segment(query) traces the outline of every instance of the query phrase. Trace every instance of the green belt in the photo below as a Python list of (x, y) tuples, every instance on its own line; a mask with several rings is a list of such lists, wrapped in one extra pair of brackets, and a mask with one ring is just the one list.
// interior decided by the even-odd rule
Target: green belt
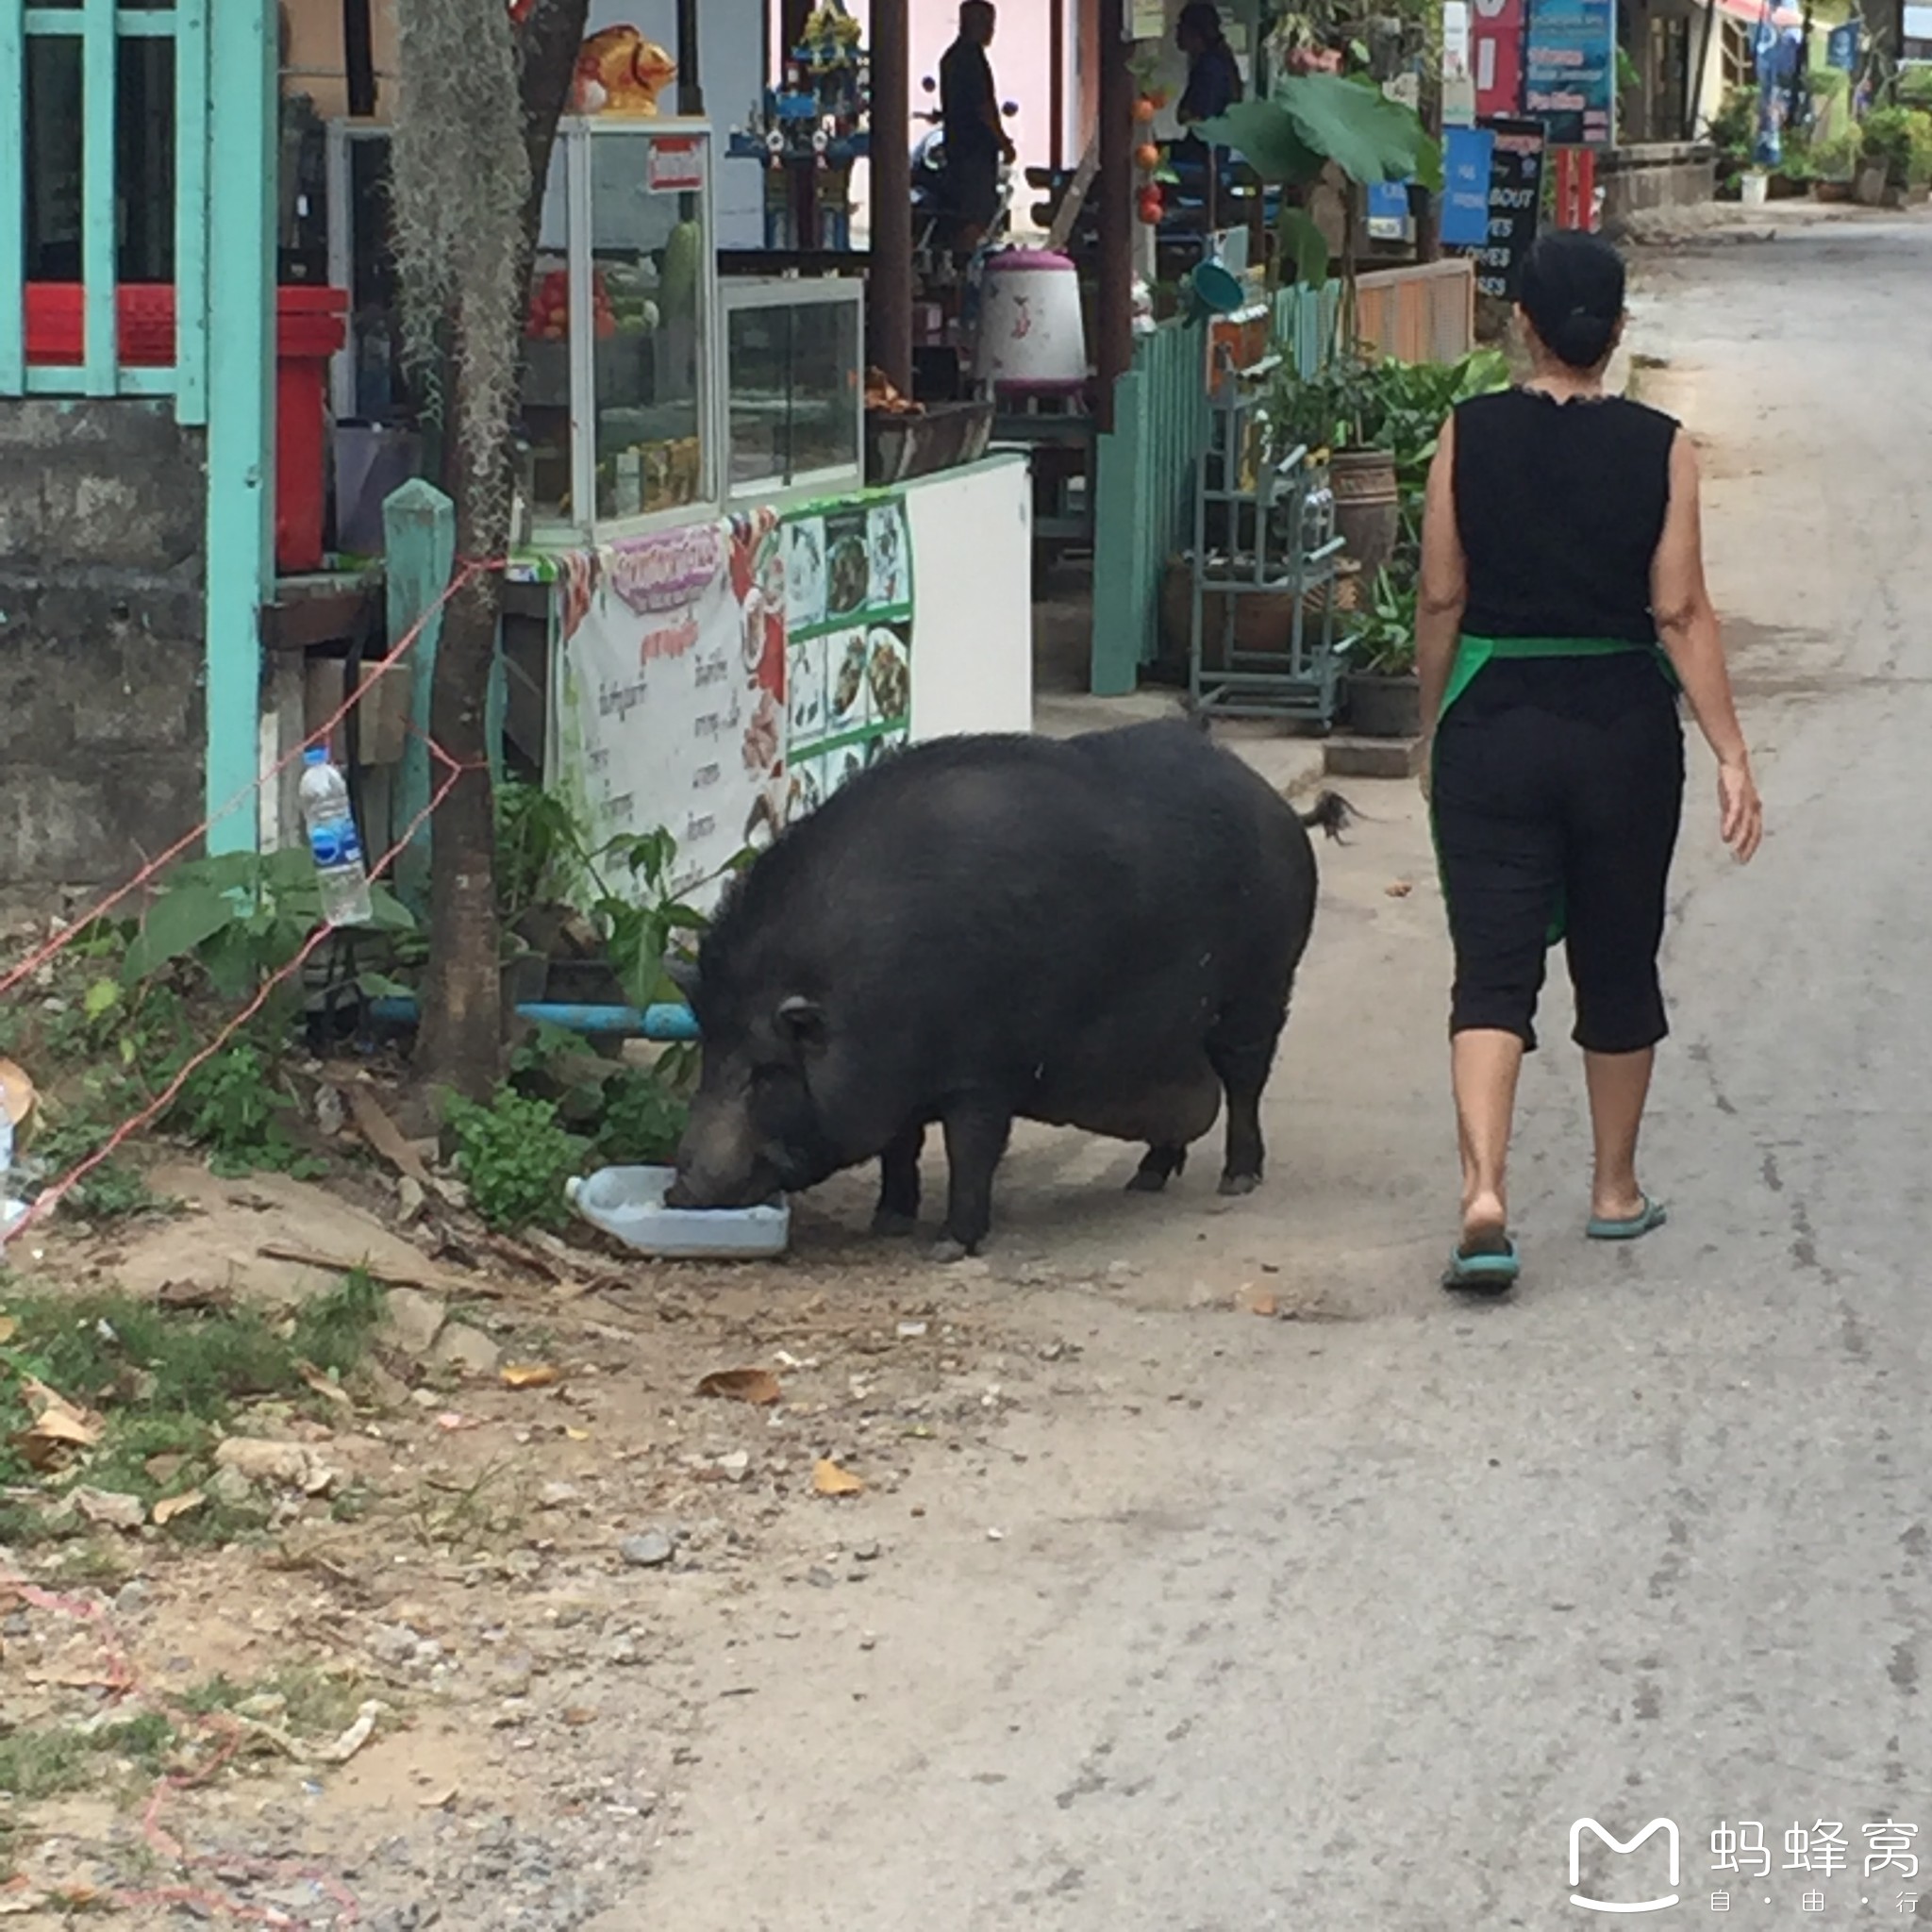
[[(1674, 690), (1680, 688), (1674, 666), (1660, 646), (1603, 638), (1485, 638), (1463, 634), (1459, 639), (1437, 718), (1437, 728), (1485, 666), (1493, 659), (1519, 660), (1600, 658), (1635, 653), (1649, 654)], [(1567, 924), (1560, 887), (1545, 939), (1551, 947), (1562, 941)], [(1439, 875), (1447, 901), (1446, 882), (1442, 877), (1432, 798), (1430, 815), (1432, 841), (1436, 845)]]

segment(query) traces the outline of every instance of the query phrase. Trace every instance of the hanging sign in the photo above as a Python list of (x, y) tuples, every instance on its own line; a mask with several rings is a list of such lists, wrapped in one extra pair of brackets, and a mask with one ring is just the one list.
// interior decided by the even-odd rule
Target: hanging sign
[[(1485, 218), (1482, 228), (1467, 240), (1450, 233), (1452, 208), (1458, 194), (1466, 196), (1470, 186), (1457, 160), (1474, 160), (1474, 148), (1459, 152), (1445, 142), (1445, 195), (1441, 234), (1445, 248), (1473, 257), (1478, 292), (1501, 299), (1515, 298), (1523, 260), (1537, 234), (1547, 138), (1541, 123), (1515, 119), (1494, 119), (1485, 122), (1475, 137), (1488, 145), (1483, 166)], [(1473, 213), (1466, 200), (1455, 209), (1459, 230)]]
[(1444, 246), (1479, 250), (1487, 245), (1490, 232), (1490, 190), (1494, 135), (1491, 129), (1452, 127), (1445, 130), (1443, 143), (1444, 188), (1439, 237)]
[(1604, 146), (1613, 142), (1616, 58), (1614, 0), (1529, 0), (1524, 53), (1524, 115), (1543, 122), (1554, 145)]
[(1521, 114), (1523, 107), (1523, 42), (1525, 15), (1525, 0), (1474, 0), (1471, 30), (1471, 65), (1476, 118)]
[(647, 185), (653, 192), (697, 192), (703, 190), (705, 179), (705, 152), (701, 141), (694, 136), (660, 136), (651, 141), (647, 175)]

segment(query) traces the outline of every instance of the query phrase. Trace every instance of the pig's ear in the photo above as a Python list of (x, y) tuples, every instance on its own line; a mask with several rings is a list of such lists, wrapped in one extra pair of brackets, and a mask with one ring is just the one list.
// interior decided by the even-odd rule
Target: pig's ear
[(666, 975), (689, 1002), (692, 1000), (697, 992), (699, 982), (698, 967), (694, 961), (682, 956), (667, 955), (663, 963)]
[(801, 1051), (812, 1051), (824, 1043), (825, 1024), (823, 1008), (802, 995), (794, 995), (786, 999), (777, 1009), (776, 1022), (781, 1036)]

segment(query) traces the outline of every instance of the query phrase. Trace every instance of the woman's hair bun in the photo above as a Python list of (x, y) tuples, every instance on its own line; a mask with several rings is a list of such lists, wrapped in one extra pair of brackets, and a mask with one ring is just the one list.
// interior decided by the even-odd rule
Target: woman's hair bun
[(1621, 256), (1599, 236), (1564, 229), (1540, 235), (1524, 259), (1518, 299), (1542, 343), (1564, 363), (1580, 371), (1594, 368), (1608, 353), (1624, 310), (1626, 276)]

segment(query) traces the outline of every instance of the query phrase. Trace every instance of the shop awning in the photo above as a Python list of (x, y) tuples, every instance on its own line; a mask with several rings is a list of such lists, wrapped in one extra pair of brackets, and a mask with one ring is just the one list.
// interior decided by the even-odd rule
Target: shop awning
[[(1755, 25), (1765, 16), (1761, 0), (1716, 0), (1719, 11), (1725, 16), (1750, 25)], [(1797, 9), (1788, 6), (1776, 6), (1772, 10), (1771, 17), (1774, 25), (1780, 29), (1802, 27), (1804, 15)]]

